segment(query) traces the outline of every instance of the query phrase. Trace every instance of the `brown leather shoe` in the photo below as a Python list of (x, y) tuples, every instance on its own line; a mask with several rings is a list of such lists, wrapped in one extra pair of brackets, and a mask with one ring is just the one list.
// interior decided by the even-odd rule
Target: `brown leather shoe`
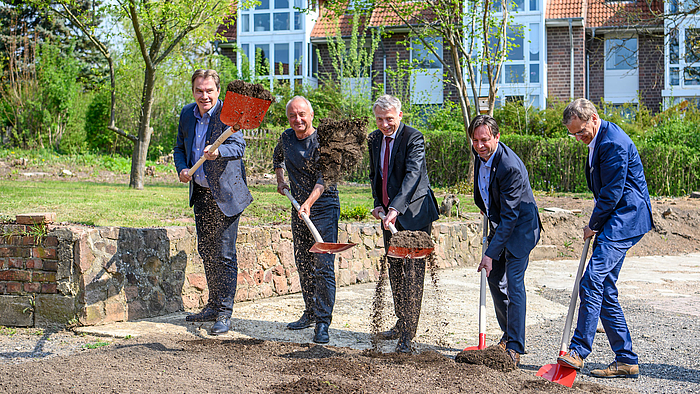
[(497, 345), (498, 346), (504, 351), (506, 351), (506, 341), (502, 339), (501, 339)]
[(639, 374), (639, 365), (632, 365), (614, 361), (605, 369), (597, 369), (590, 372), (591, 376), (601, 378), (614, 378), (618, 377), (625, 378), (638, 378)]
[(558, 357), (557, 361), (559, 365), (566, 367), (572, 368), (579, 371), (583, 368), (584, 362), (580, 355), (574, 350), (570, 350), (569, 352), (563, 355)]
[(516, 350), (511, 349), (507, 349), (506, 352), (511, 359), (514, 363), (516, 367), (518, 367), (520, 363), (520, 354), (515, 351)]

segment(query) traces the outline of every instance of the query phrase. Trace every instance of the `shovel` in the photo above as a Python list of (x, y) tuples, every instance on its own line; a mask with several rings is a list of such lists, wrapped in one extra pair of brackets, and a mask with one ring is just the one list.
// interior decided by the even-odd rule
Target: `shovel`
[[(404, 258), (415, 259), (421, 259), (426, 257), (433, 252), (434, 248), (410, 248), (394, 246), (389, 246), (387, 253), (389, 257), (404, 259)], [(395, 224), (389, 223), (389, 228), (392, 234), (393, 235), (397, 233), (398, 231), (394, 225)], [(385, 217), (384, 213), (379, 213), (380, 218), (383, 220)]]
[[(483, 350), (486, 346), (485, 339), (486, 317), (486, 294), (487, 280), (486, 269), (481, 269), (480, 289), (479, 312), (479, 336), (478, 345), (465, 348), (464, 351)], [(488, 219), (487, 215), (483, 215), (482, 228), (483, 228), (482, 247), (482, 257), (484, 256), (488, 246)]]
[[(216, 149), (227, 139), (234, 133), (241, 129), (253, 129), (259, 126), (271, 104), (271, 101), (243, 95), (233, 92), (227, 91), (220, 115), (220, 118), (223, 123), (230, 126), (221, 134), (211, 146), (212, 151)], [(206, 160), (203, 155), (188, 171), (191, 176)]]
[[(355, 243), (334, 243), (324, 242), (318, 231), (315, 227), (307, 214), (301, 213), (302, 217), (312, 234), (316, 242), (309, 250), (310, 252), (315, 253), (333, 254), (342, 252), (356, 245)], [(300, 206), (299, 204), (290, 193), (288, 189), (284, 189), (284, 193), (291, 202), (296, 210), (300, 211)]]
[[(559, 356), (566, 354), (567, 350), (567, 344), (569, 339), (574, 312), (577, 302), (580, 281), (585, 267), (585, 263), (591, 239), (593, 237), (586, 239), (582, 253), (571, 297), (567, 316), (562, 337)], [(576, 376), (576, 370), (572, 368), (559, 365), (558, 363), (545, 365), (538, 370), (536, 376), (540, 376), (552, 382), (558, 383), (571, 388)]]

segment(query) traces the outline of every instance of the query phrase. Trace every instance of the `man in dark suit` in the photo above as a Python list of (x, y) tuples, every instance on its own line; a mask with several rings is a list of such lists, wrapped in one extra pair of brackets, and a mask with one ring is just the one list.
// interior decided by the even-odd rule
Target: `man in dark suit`
[[(232, 312), (237, 283), (237, 269), (236, 240), (240, 215), (253, 200), (246, 183), (245, 171), (242, 159), (246, 145), (241, 133), (235, 133), (216, 149), (211, 150), (211, 145), (228, 127), (219, 120), (223, 102), (218, 99), (220, 91), (220, 80), (215, 70), (196, 70), (192, 77), (192, 88), (195, 102), (184, 107), (180, 116), (177, 139), (174, 149), (174, 161), (181, 183), (189, 182), (189, 200), (194, 209), (199, 253), (203, 261), (209, 293), (208, 302), (201, 312), (186, 317), (186, 321), (216, 321), (211, 328), (211, 335), (219, 335), (229, 331)], [(188, 171), (203, 155), (207, 160), (192, 175)]]
[(499, 343), (517, 366), (520, 361), (520, 354), (524, 354), (526, 306), (526, 292), (524, 284), (524, 276), (529, 260), (529, 254), (539, 240), (541, 225), (537, 207), (529, 181), (528, 173), (521, 159), (508, 147), (499, 141), (500, 133), (495, 119), (487, 115), (478, 115), (472, 121), (468, 130), (475, 156), (474, 175), (474, 194), (475, 202), (483, 214), (487, 214), (491, 224), (488, 247), (478, 267), (478, 272), (485, 268), (488, 278), (488, 283), (493, 300), (499, 326), (504, 333)]
[(616, 377), (637, 378), (639, 373), (638, 357), (632, 350), (631, 337), (619, 302), (616, 282), (628, 249), (635, 245), (654, 226), (652, 217), (650, 200), (642, 163), (634, 143), (616, 124), (601, 120), (594, 105), (586, 99), (577, 99), (567, 106), (563, 114), (563, 121), (570, 135), (588, 146), (589, 152), (586, 163), (586, 177), (589, 189), (593, 192), (595, 205), (588, 224), (583, 231), (584, 240), (596, 235), (593, 252), (580, 283), (580, 304), (576, 329), (569, 347), (569, 352), (558, 358), (558, 363), (579, 370), (583, 367), (584, 359), (590, 355), (599, 317), (612, 348), (615, 353), (615, 359), (606, 369), (590, 371), (592, 376), (605, 378)]
[[(401, 102), (393, 96), (385, 95), (378, 98), (373, 107), (376, 122), (378, 129), (371, 133), (368, 138), (370, 161), (370, 177), (375, 207), (371, 214), (379, 220), (381, 213), (386, 215), (383, 221), (384, 249), (388, 248), (391, 237), (388, 224), (392, 223), (400, 230), (422, 231), (430, 235), (433, 221), (438, 219), (438, 209), (436, 200), (430, 188), (426, 165), (424, 137), (419, 131), (401, 122), (402, 117)], [(399, 339), (396, 352), (411, 353), (411, 341), (415, 336), (421, 308), (425, 270), (425, 259), (403, 259), (389, 258), (389, 275), (394, 302), (395, 311), (398, 321), (393, 328), (379, 335), (385, 339)]]

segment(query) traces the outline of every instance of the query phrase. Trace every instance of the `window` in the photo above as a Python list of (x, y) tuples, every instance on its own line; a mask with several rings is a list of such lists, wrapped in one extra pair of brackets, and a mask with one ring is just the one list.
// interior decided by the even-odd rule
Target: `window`
[(523, 29), (523, 25), (512, 25), (507, 27), (507, 39), (511, 46), (508, 52), (507, 57), (508, 60), (524, 60), (524, 48)]
[(517, 64), (515, 65), (505, 65), (504, 72), (505, 70), (505, 83), (525, 83), (525, 64)]
[(273, 27), (275, 31), (290, 30), (289, 28), (290, 24), (289, 15), (288, 11), (283, 13), (274, 13), (273, 16)]
[(686, 67), (684, 70), (684, 85), (689, 86), (696, 86), (700, 85), (700, 67)]
[(303, 27), (302, 23), (303, 19), (303, 14), (300, 12), (296, 11), (295, 13), (294, 11), (294, 29), (297, 30), (301, 30)]
[(303, 66), (302, 68), (303, 47), (303, 43), (301, 42), (295, 42), (294, 45), (294, 71), (295, 69), (294, 75), (298, 76), (303, 75), (302, 72)]
[(530, 53), (529, 60), (532, 61), (539, 61), (539, 23), (532, 23), (530, 25), (529, 40), (530, 38), (529, 49), (529, 55)]
[(427, 38), (426, 41), (430, 47), (426, 47), (423, 42), (418, 39), (413, 40), (411, 44), (412, 46), (412, 56), (415, 67), (421, 69), (438, 69), (442, 68), (442, 65), (438, 59), (430, 49), (432, 48), (437, 54), (442, 54), (442, 41), (438, 38)]
[(539, 9), (539, 0), (530, 0), (530, 11), (538, 11)]
[(241, 31), (244, 32), (248, 32), (250, 29), (250, 15), (248, 14), (242, 14), (241, 17)]
[(679, 64), (679, 45), (678, 30), (673, 30), (669, 35), (669, 58), (670, 64)]
[(529, 82), (534, 83), (538, 83), (540, 82), (539, 77), (540, 79), (539, 68), (539, 63), (533, 63), (531, 64), (530, 65), (530, 77)]
[(278, 43), (274, 45), (274, 71), (275, 75), (289, 75), (290, 70), (289, 63), (289, 43)]
[(270, 31), (270, 15), (269, 13), (266, 13), (262, 14), (255, 14), (254, 17), (254, 32)]
[(508, 9), (511, 11), (525, 11), (525, 0), (509, 0), (508, 3)]
[(689, 28), (685, 30), (685, 40), (686, 46), (685, 51), (686, 63), (692, 63), (700, 61), (700, 29), (694, 28)]
[(289, 8), (289, 0), (274, 0), (274, 5), (275, 9), (285, 9)]
[(269, 0), (259, 0), (261, 4), (255, 7), (256, 10), (265, 10), (269, 9)]
[(255, 47), (256, 52), (255, 65), (257, 74), (262, 76), (266, 76), (270, 75), (269, 62), (269, 44), (256, 44)]
[(632, 70), (637, 68), (636, 51), (637, 53), (637, 38), (631, 38), (625, 39), (619, 38), (612, 39), (606, 39), (605, 43), (607, 56), (606, 57), (606, 70)]

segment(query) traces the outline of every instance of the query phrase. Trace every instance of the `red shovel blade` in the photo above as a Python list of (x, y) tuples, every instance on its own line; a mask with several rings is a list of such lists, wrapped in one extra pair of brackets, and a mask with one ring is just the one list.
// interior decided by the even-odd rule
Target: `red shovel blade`
[(351, 248), (357, 244), (353, 243), (329, 243), (325, 242), (321, 243), (317, 242), (310, 248), (309, 252), (315, 253), (330, 254), (336, 254)]
[(227, 91), (220, 116), (222, 122), (232, 127), (237, 125), (239, 129), (243, 129), (248, 130), (257, 128), (261, 123), (272, 101), (270, 101), (243, 95), (229, 91)]
[(552, 382), (560, 384), (571, 388), (576, 377), (577, 371), (572, 368), (562, 366), (558, 364), (548, 364), (541, 367), (536, 374), (536, 375), (544, 378)]
[(479, 336), (479, 343), (477, 346), (473, 346), (465, 348), (464, 351), (482, 350), (486, 348), (485, 337), (485, 333), (480, 333)]
[(398, 258), (419, 259), (425, 258), (433, 252), (434, 248), (408, 248), (395, 246), (391, 246), (388, 248), (387, 255), (390, 257)]

